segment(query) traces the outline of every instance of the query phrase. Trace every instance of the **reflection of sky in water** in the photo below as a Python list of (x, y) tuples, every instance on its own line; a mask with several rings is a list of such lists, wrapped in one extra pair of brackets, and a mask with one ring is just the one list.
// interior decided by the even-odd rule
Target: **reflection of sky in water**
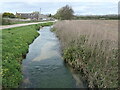
[(118, 12), (118, 3), (112, 2), (53, 2), (55, 3), (51, 2), (34, 2), (30, 3), (24, 2), (3, 2), (5, 3), (1, 3), (0, 6), (2, 6), (1, 10), (0, 11), (0, 12), (4, 12), (7, 11), (15, 13), (16, 12), (27, 12), (40, 11), (40, 7), (43, 14), (55, 14), (58, 8), (59, 9), (61, 7), (65, 6), (66, 4), (72, 6), (73, 10), (74, 8), (75, 14), (82, 15), (98, 14), (117, 14)]
[(45, 44), (41, 49), (41, 51), (40, 56), (39, 56), (32, 60), (33, 61), (37, 61), (41, 60), (48, 59), (56, 55), (58, 55), (56, 50), (52, 50), (51, 46), (52, 47), (55, 47), (56, 44), (52, 42), (49, 42)]

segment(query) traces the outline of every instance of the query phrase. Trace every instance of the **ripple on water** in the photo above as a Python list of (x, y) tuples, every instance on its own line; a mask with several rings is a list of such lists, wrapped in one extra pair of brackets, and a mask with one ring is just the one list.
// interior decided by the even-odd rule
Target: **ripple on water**
[(44, 27), (39, 31), (40, 35), (30, 46), (29, 48), (29, 52), (26, 57), (27, 58), (23, 60), (23, 66), (22, 70), (23, 70), (24, 79), (21, 85), (22, 88), (26, 87), (27, 88), (77, 88), (79, 83), (80, 85), (81, 83), (80, 87), (84, 87), (83, 83), (82, 82), (77, 80), (79, 76), (78, 76), (74, 73), (71, 71), (65, 66), (60, 54), (59, 50), (59, 42), (54, 33), (50, 32), (50, 27)]

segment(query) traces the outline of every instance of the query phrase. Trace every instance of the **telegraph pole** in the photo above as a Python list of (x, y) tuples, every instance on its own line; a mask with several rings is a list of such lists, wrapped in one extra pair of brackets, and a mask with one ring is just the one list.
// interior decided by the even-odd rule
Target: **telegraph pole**
[(39, 19), (40, 21), (41, 11), (41, 7), (40, 9), (39, 15)]
[(41, 13), (41, 7), (40, 9), (40, 15)]
[(39, 20), (40, 20), (41, 8), (40, 9), (39, 16)]

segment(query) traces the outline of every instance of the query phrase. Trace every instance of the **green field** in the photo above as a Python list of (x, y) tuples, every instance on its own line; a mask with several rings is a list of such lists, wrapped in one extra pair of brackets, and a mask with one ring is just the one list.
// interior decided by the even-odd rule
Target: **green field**
[(87, 16), (75, 16), (74, 19), (77, 20), (119, 20), (119, 19), (118, 15), (89, 15)]
[(29, 46), (38, 35), (39, 35), (37, 31), (39, 29), (40, 25), (42, 26), (46, 26), (54, 24), (50, 22), (48, 23), (41, 24), (35, 25), (31, 25), (22, 27), (18, 27), (9, 29), (4, 29), (2, 32), (2, 87), (14, 88), (18, 87), (20, 82), (21, 82), (22, 79), (21, 66), (22, 59), (26, 57), (25, 56), (28, 51)]

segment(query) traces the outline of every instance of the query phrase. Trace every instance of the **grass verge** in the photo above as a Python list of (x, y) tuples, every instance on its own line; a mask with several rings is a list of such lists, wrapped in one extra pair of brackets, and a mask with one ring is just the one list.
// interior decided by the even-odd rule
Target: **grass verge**
[(2, 86), (5, 88), (16, 88), (20, 85), (19, 84), (22, 79), (21, 66), (22, 59), (25, 58), (26, 53), (28, 52), (29, 44), (31, 44), (35, 38), (40, 34), (37, 33), (37, 29), (38, 31), (40, 26), (46, 26), (54, 24), (50, 22), (49, 23), (39, 24), (26, 26), (13, 28), (9, 29), (2, 30)]

